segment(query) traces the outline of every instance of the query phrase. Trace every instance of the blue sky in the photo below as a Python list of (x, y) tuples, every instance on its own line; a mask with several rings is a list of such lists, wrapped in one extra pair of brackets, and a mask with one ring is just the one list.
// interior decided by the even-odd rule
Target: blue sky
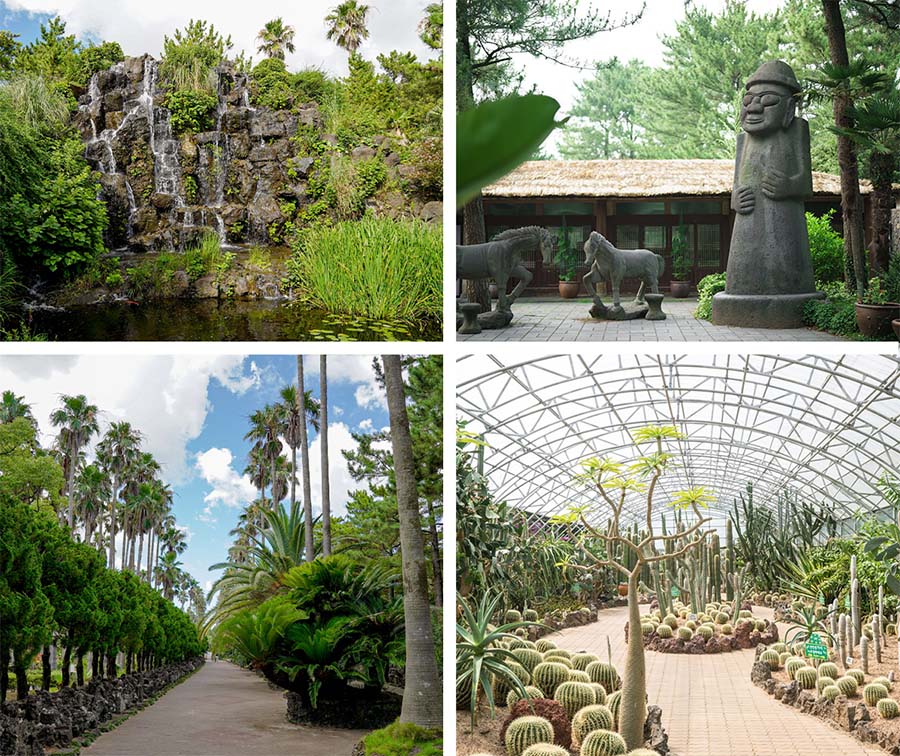
[[(244, 51), (259, 61), (261, 57), (256, 50), (258, 32), (267, 21), (279, 16), (296, 30), (294, 42), (297, 51), (286, 55), (287, 65), (293, 69), (309, 66), (318, 67), (342, 76), (347, 70), (347, 53), (326, 38), (325, 17), (340, 0), (259, 0), (253, 3), (223, 2), (219, 0), (155, 0), (150, 3), (139, 0), (0, 0), (0, 27), (20, 33), (22, 42), (29, 42), (39, 34), (39, 23), (58, 13), (66, 22), (68, 31), (84, 41), (119, 41), (126, 55), (139, 56), (147, 52), (159, 58), (165, 34), (171, 36), (175, 29), (182, 28), (193, 18), (211, 21), (223, 35), (231, 35), (234, 54)], [(368, 3), (371, 9), (368, 19), (370, 38), (360, 46), (360, 54), (371, 60), (394, 49), (413, 52), (421, 59), (434, 57), (434, 53), (419, 40), (416, 29), (429, 0), (382, 0)]]
[[(54, 442), (54, 430), (49, 423), (49, 414), (58, 406), (60, 394), (84, 394), (102, 410), (101, 434), (111, 421), (128, 420), (144, 435), (144, 449), (151, 451), (163, 467), (162, 478), (174, 488), (174, 511), (179, 525), (187, 529), (190, 544), (182, 559), (184, 566), (205, 588), (216, 577), (207, 567), (227, 557), (229, 534), (242, 508), (257, 495), (244, 474), (250, 443), (243, 440), (249, 414), (277, 400), (280, 388), (296, 381), (296, 358), (292, 356), (44, 356), (5, 356), (0, 359), (0, 391), (10, 389), (30, 402), (46, 447)], [(374, 379), (369, 356), (332, 356), (328, 357), (330, 478), (333, 512), (342, 514), (349, 492), (360, 486), (350, 479), (340, 450), (355, 447), (350, 432), (385, 428), (389, 424), (384, 397)], [(319, 511), (321, 477), (320, 450), (318, 436), (310, 430), (310, 456), (314, 509)], [(305, 359), (306, 387), (319, 397), (319, 357)]]

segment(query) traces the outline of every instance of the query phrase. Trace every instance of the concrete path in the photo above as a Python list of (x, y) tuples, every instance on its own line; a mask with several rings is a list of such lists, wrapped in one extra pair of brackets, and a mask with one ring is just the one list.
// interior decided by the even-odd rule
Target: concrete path
[(239, 756), (281, 756), (287, 754), (302, 754), (312, 756), (349, 756), (354, 746), (366, 733), (362, 731), (315, 728), (289, 724), (285, 718), (286, 703), (281, 692), (270, 689), (264, 679), (229, 663), (221, 662), (207, 664), (186, 681), (176, 686), (154, 704), (135, 715), (110, 732), (103, 734), (89, 747), (81, 751), (82, 756)]
[[(514, 317), (512, 324), (504, 329), (488, 330), (476, 335), (465, 336), (456, 334), (459, 341), (569, 341), (638, 342), (649, 341), (700, 342), (843, 341), (838, 336), (809, 329), (768, 329), (715, 326), (708, 321), (696, 319), (693, 314), (697, 304), (697, 299), (678, 300), (665, 298), (662, 309), (668, 314), (665, 321), (596, 321), (589, 316), (590, 303), (588, 299), (564, 300), (557, 297), (532, 297), (518, 300), (513, 307)], [(610, 302), (608, 295), (604, 301)]]
[[(868, 756), (884, 756), (884, 750), (866, 747), (848, 734), (830, 727), (822, 721), (781, 704), (751, 683), (750, 672), (754, 657), (753, 649), (706, 656), (664, 654), (646, 651), (648, 699), (650, 703), (661, 706), (673, 756)], [(569, 629), (547, 636), (561, 647), (573, 651), (587, 651), (607, 660), (607, 636), (611, 643), (613, 663), (622, 671), (625, 657), (624, 627), (628, 609), (622, 607), (601, 611), (598, 623)], [(754, 614), (771, 619), (771, 610), (755, 609)]]

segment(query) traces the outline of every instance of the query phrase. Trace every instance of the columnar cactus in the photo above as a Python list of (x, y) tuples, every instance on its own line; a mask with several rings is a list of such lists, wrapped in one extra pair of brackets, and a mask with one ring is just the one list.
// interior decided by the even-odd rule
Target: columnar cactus
[(574, 742), (581, 743), (590, 732), (597, 730), (612, 730), (614, 726), (614, 718), (611, 711), (605, 705), (591, 705), (581, 709), (572, 717), (572, 733)]
[(860, 654), (863, 674), (868, 674), (869, 668), (868, 650), (869, 640), (864, 634), (860, 640)]
[(542, 662), (535, 667), (532, 674), (533, 683), (543, 691), (547, 696), (552, 697), (555, 693), (557, 687), (561, 684), (568, 681), (570, 672), (568, 667), (563, 664), (556, 662)]
[(671, 627), (664, 624), (660, 624), (656, 629), (657, 634), (660, 638), (665, 639), (669, 639), (673, 637), (673, 631)]
[(842, 695), (849, 697), (856, 695), (858, 688), (858, 683), (854, 677), (847, 675), (836, 680), (835, 683)]
[(841, 689), (836, 685), (832, 684), (825, 687), (822, 691), (822, 695), (829, 701), (834, 701), (841, 693)]
[(842, 614), (839, 620), (838, 641), (841, 664), (845, 670), (847, 669), (848, 647), (848, 625), (847, 616)]
[(607, 730), (595, 730), (587, 735), (581, 746), (581, 756), (625, 756), (627, 749), (625, 741), (618, 733)]
[(581, 709), (587, 706), (594, 705), (595, 699), (595, 694), (589, 683), (575, 682), (564, 682), (558, 686), (554, 694), (554, 699), (561, 703), (570, 719)]
[(810, 666), (805, 666), (796, 670), (794, 674), (794, 678), (800, 685), (804, 689), (816, 689), (817, 672), (815, 668)]
[(608, 663), (599, 661), (589, 664), (586, 670), (592, 682), (600, 683), (608, 693), (619, 690), (621, 683), (621, 679), (614, 666)]
[(537, 716), (523, 716), (512, 721), (506, 731), (505, 741), (507, 756), (522, 756), (527, 747), (540, 743), (552, 743), (554, 739), (553, 727), (548, 720)]
[(880, 616), (877, 613), (872, 619), (871, 623), (873, 636), (873, 642), (876, 662), (881, 664), (882, 658), (881, 629)]
[(516, 657), (517, 661), (531, 674), (535, 667), (543, 661), (543, 655), (535, 649), (527, 648), (518, 648), (512, 650), (512, 654)]
[(832, 662), (825, 661), (820, 664), (818, 668), (818, 673), (820, 677), (825, 677), (835, 679), (839, 678), (839, 671), (837, 665)]
[(863, 690), (863, 697), (866, 704), (870, 706), (875, 706), (879, 700), (889, 697), (888, 689), (878, 683), (869, 683)]
[(521, 756), (569, 756), (569, 751), (561, 746), (549, 743), (540, 743), (528, 747)]
[[(529, 699), (545, 698), (543, 692), (535, 686), (529, 685), (525, 685), (524, 689)], [(507, 707), (511, 709), (516, 702), (522, 698), (520, 694), (517, 690), (513, 689), (507, 694), (506, 701)]]
[(596, 655), (587, 653), (577, 653), (572, 656), (571, 659), (574, 669), (582, 671), (586, 671), (589, 664), (600, 659)]
[(900, 706), (897, 701), (891, 698), (883, 698), (877, 701), (877, 709), (879, 714), (882, 718), (889, 719), (896, 718), (900, 713)]
[(770, 649), (763, 652), (760, 656), (760, 661), (766, 662), (769, 666), (771, 670), (778, 670), (781, 666), (779, 653), (772, 649)]
[(861, 635), (861, 623), (859, 601), (859, 583), (857, 577), (857, 559), (856, 555), (852, 555), (850, 565), (851, 607), (852, 630), (851, 641), (851, 647), (855, 647), (859, 642)]

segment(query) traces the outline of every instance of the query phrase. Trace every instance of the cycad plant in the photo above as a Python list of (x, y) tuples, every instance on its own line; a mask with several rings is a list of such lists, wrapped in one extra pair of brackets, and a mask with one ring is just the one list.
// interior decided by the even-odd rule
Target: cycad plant
[(269, 660), (277, 644), (293, 624), (306, 617), (305, 613), (298, 610), (287, 596), (277, 596), (263, 603), (254, 610), (243, 612), (232, 617), (223, 623), (217, 635), (217, 641), (232, 646), (243, 659), (253, 667), (260, 667)]

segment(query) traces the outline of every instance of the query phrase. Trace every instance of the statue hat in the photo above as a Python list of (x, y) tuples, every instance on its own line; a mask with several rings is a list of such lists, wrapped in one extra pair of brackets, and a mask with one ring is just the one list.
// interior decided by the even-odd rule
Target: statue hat
[(775, 83), (786, 87), (795, 94), (801, 92), (801, 87), (791, 67), (785, 62), (778, 60), (774, 60), (763, 63), (747, 81), (745, 89), (749, 89), (751, 85), (758, 83)]

